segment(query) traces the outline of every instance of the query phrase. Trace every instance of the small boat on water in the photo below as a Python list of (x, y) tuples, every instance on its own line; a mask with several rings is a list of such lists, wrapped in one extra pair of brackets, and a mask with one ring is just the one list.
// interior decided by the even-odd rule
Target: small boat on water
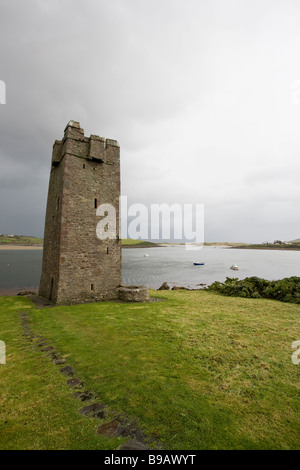
[(149, 255), (150, 254), (146, 253), (145, 252), (144, 257), (149, 257)]
[(238, 270), (238, 266), (235, 264), (231, 265), (230, 268), (232, 270), (236, 270), (234, 271)]
[(206, 264), (203, 262), (194, 262), (193, 264), (197, 266), (202, 266)]

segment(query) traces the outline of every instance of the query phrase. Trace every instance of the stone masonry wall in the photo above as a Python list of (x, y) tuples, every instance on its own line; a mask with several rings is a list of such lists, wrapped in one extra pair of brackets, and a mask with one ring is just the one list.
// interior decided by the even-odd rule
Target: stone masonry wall
[(51, 171), (49, 184), (47, 208), (46, 214), (44, 238), (42, 273), (39, 292), (42, 296), (54, 301), (58, 286), (59, 264), (60, 242), (61, 220), (61, 199), (63, 183), (64, 160), (61, 165), (57, 167), (53, 167)]
[[(76, 303), (117, 298), (117, 289), (121, 282), (121, 243), (119, 235), (120, 156), (120, 149), (116, 141), (95, 136), (86, 137), (78, 122), (70, 121), (66, 128), (63, 140), (54, 143), (45, 228), (43, 264), (40, 288), (40, 295), (49, 298), (52, 290), (51, 300), (58, 303)], [(117, 214), (117, 237), (112, 240), (99, 240), (96, 235), (96, 226), (100, 219), (96, 214), (96, 207), (106, 203), (113, 204)]]

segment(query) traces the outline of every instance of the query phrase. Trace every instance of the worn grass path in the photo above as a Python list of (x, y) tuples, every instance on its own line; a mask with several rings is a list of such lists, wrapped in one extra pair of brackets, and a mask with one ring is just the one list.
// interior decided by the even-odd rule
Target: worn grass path
[(13, 297), (0, 297), (0, 339), (6, 343), (6, 365), (0, 364), (0, 449), (29, 449), (33, 450), (58, 449), (115, 449), (125, 440), (95, 435), (99, 422), (95, 419), (88, 419), (78, 414), (78, 410), (83, 406), (81, 402), (73, 398), (72, 393), (66, 383), (66, 377), (60, 374), (58, 366), (54, 365), (46, 354), (39, 348), (24, 337), (19, 310), (31, 312), (32, 304), (27, 298)]
[(86, 384), (112, 409), (138, 421), (140, 426), (169, 449), (300, 449), (300, 367), (291, 362), (291, 342), (300, 339), (300, 306), (273, 301), (222, 297), (218, 294), (202, 291), (171, 291), (154, 294), (167, 300), (149, 304), (124, 304), (111, 302), (36, 310), (28, 300), (15, 298), (0, 298), (0, 339), (6, 341), (8, 353), (6, 366), (0, 366), (1, 393), (0, 424), (0, 447), (8, 448), (117, 448), (121, 441), (94, 435), (95, 425), (77, 415), (77, 406), (57, 368), (30, 347), (21, 336), (21, 328), (17, 312), (25, 307), (30, 309), (30, 320), (34, 331), (44, 335), (66, 358)]

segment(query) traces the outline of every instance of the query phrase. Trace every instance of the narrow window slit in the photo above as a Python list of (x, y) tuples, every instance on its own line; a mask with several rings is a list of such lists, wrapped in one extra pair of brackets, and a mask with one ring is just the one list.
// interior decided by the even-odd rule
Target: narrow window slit
[(94, 202), (94, 208), (97, 209), (97, 200), (95, 197)]
[(55, 277), (51, 276), (51, 280), (50, 291), (49, 298), (52, 302), (53, 292), (54, 282), (54, 278)]
[(94, 284), (91, 284), (91, 291), (94, 291)]

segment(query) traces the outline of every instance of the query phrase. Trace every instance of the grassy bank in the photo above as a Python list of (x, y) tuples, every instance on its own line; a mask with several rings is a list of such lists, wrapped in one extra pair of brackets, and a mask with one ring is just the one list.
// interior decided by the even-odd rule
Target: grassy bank
[[(36, 237), (20, 236), (12, 236), (8, 237), (6, 236), (0, 235), (0, 246), (2, 245), (8, 248), (11, 246), (15, 247), (16, 246), (22, 246), (26, 247), (31, 246), (42, 246), (44, 240)], [(160, 244), (150, 242), (141, 240), (127, 239), (122, 239), (122, 247), (129, 248), (148, 248), (160, 246)]]
[(294, 243), (288, 244), (282, 243), (284, 244), (251, 244), (241, 243), (231, 242), (233, 243), (226, 242), (222, 242), (218, 243), (214, 242), (206, 242), (205, 241), (204, 246), (209, 246), (224, 247), (238, 249), (272, 250), (300, 250), (300, 242), (296, 241)]
[(65, 379), (44, 354), (22, 336), (18, 311), (25, 308), (29, 311), (30, 321), (34, 330), (47, 338), (68, 360), (88, 388), (92, 390), (114, 411), (124, 413), (131, 419), (137, 419), (142, 428), (161, 442), (168, 449), (300, 449), (300, 367), (291, 362), (291, 342), (300, 339), (300, 306), (273, 301), (224, 297), (212, 292), (167, 291), (154, 293), (166, 301), (147, 304), (124, 304), (111, 302), (36, 310), (27, 299), (5, 298), (0, 299), (1, 331), (0, 338), (6, 342), (8, 354), (6, 366), (0, 364), (1, 390), (0, 448), (116, 448), (120, 441), (96, 436), (94, 419), (81, 418), (77, 411), (80, 405), (65, 384)]
[(0, 245), (5, 245), (9, 246), (10, 245), (22, 245), (27, 246), (38, 245), (42, 245), (43, 243), (43, 239), (35, 237), (25, 236), (21, 236), (15, 235), (17, 236), (9, 236), (0, 235)]
[(144, 247), (148, 248), (160, 246), (160, 244), (158, 244), (151, 242), (141, 240), (129, 239), (122, 239), (122, 247), (127, 248), (142, 248)]
[(295, 251), (300, 250), (300, 244), (298, 243), (293, 243), (291, 244), (275, 244), (277, 245), (271, 244), (242, 244), (232, 245), (232, 248), (246, 249), (250, 249), (271, 250), (291, 250)]

